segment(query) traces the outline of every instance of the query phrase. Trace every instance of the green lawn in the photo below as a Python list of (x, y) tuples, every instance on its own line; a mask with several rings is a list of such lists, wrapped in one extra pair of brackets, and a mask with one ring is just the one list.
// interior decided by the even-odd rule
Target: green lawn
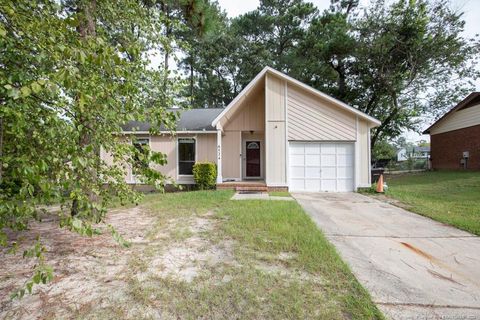
[[(367, 292), (358, 282), (332, 246), (295, 201), (235, 201), (229, 200), (233, 193), (229, 191), (199, 191), (146, 196), (142, 205), (148, 208), (157, 221), (150, 232), (150, 238), (155, 239), (174, 218), (187, 221), (193, 217), (208, 217), (214, 221), (215, 228), (200, 233), (212, 245), (231, 243), (235, 264), (206, 267), (192, 282), (180, 282), (170, 279), (151, 278), (146, 281), (131, 280), (132, 296), (142, 303), (154, 306), (167, 306), (167, 313), (183, 319), (237, 318), (242, 319), (383, 319), (382, 315), (372, 302)], [(181, 222), (170, 234), (171, 247), (180, 247), (192, 237), (192, 233), (183, 229), (185, 222)], [(148, 267), (149, 261), (138, 262), (134, 264)]]
[(271, 196), (286, 197), (291, 197), (291, 194), (289, 192), (285, 191), (273, 191), (269, 192), (270, 197)]
[(436, 172), (428, 172), (398, 176), (391, 176), (387, 177), (387, 183), (389, 187), (386, 195), (400, 201), (408, 206), (409, 210), (478, 235), (480, 235), (480, 172), (446, 171), (438, 171)]

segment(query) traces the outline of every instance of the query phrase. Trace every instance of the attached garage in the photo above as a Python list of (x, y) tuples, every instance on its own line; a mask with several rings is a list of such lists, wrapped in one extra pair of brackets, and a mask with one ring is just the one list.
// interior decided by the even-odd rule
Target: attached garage
[(354, 143), (345, 142), (339, 143), (305, 142), (289, 142), (289, 190), (294, 191), (301, 191), (316, 192), (320, 191), (327, 192), (348, 192), (354, 190)]
[[(260, 172), (259, 177), (268, 189), (313, 192), (350, 192), (362, 187), (370, 187), (370, 129), (379, 125), (380, 121), (348, 105), (271, 68), (267, 67), (255, 77), (212, 123), (217, 130), (217, 150), (224, 148), (224, 162), (226, 167), (232, 164), (242, 172), (250, 165), (255, 165)], [(243, 139), (242, 143), (233, 145), (224, 138), (223, 142), (218, 137), (228, 137), (233, 129), (241, 132), (237, 135)], [(251, 154), (245, 151), (244, 145), (249, 142), (257, 142), (261, 150), (250, 159)], [(217, 182), (222, 183), (224, 178), (229, 181), (237, 181), (238, 177), (217, 175)], [(222, 160), (219, 156), (217, 166), (222, 168)], [(245, 179), (250, 178), (247, 174)], [(250, 126), (255, 123), (255, 127)]]

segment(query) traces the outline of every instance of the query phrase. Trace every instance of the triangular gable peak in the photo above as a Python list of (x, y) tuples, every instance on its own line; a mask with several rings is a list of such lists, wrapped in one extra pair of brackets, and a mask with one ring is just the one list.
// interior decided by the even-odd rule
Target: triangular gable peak
[(217, 128), (221, 127), (233, 117), (239, 107), (241, 107), (242, 103), (249, 95), (252, 92), (260, 86), (265, 87), (265, 76), (267, 73), (275, 76), (289, 83), (299, 87), (304, 90), (321, 99), (331, 103), (337, 107), (346, 111), (354, 114), (360, 118), (365, 120), (373, 127), (380, 125), (380, 121), (339, 100), (332, 97), (305, 84), (293, 78), (270, 67), (265, 67), (232, 101), (219, 116), (214, 119), (212, 126)]
[(480, 105), (480, 92), (473, 92), (470, 94), (463, 100), (451, 109), (441, 117), (423, 132), (423, 134), (428, 134), (434, 129), (438, 126), (442, 124), (446, 121), (450, 119), (456, 112), (472, 107), (479, 105)]

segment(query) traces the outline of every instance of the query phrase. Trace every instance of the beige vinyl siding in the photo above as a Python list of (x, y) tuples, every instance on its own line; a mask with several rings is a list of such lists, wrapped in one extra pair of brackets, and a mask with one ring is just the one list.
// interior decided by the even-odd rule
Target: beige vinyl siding
[(437, 134), (451, 131), (473, 126), (480, 125), (480, 104), (470, 107), (454, 112), (443, 120), (438, 123), (430, 130), (430, 134)]
[(287, 91), (286, 81), (270, 74), (266, 74), (265, 83), (265, 105), (266, 129), (265, 133), (266, 139), (266, 179), (267, 185), (274, 186), (287, 186), (286, 170), (287, 172), (286, 153), (286, 89)]
[(177, 173), (177, 161), (176, 142), (176, 138), (169, 135), (164, 135), (160, 136), (150, 136), (150, 147), (152, 151), (159, 152), (166, 154), (167, 158), (167, 162), (164, 166), (156, 165), (152, 167), (159, 171), (163, 174), (175, 181)]
[(288, 99), (287, 103), (288, 111), (288, 140), (297, 141), (355, 141), (356, 137), (356, 118), (354, 114), (342, 110), (331, 103), (321, 99), (296, 86), (288, 86)]
[(222, 175), (223, 179), (241, 179), (240, 161), (241, 145), (241, 131), (225, 131), (222, 137)]
[(359, 127), (358, 130), (358, 142), (357, 146), (359, 147), (359, 163), (357, 167), (359, 181), (357, 181), (357, 187), (364, 187), (369, 185), (369, 171), (370, 167), (369, 162), (369, 143), (368, 139), (369, 139), (368, 131), (370, 130), (366, 121), (360, 120), (358, 122)]
[[(238, 106), (234, 112), (227, 117), (227, 121), (223, 124), (222, 145), (222, 175), (223, 179), (232, 179), (241, 180), (243, 175), (241, 161), (243, 161), (241, 157), (242, 149), (242, 132), (247, 133), (253, 132), (255, 137), (263, 136), (265, 129), (265, 113), (264, 109), (265, 91), (263, 85), (248, 94), (245, 98), (238, 102)], [(216, 148), (216, 139), (215, 146)]]
[(225, 131), (264, 131), (265, 125), (264, 99), (264, 94), (263, 86), (250, 94), (243, 100), (241, 101), (239, 106), (229, 120), (223, 127)]
[(217, 159), (216, 154), (216, 150), (217, 146), (216, 141), (216, 133), (211, 134), (201, 134), (197, 135), (197, 161), (201, 162), (208, 161), (216, 163)]
[(286, 82), (279, 78), (269, 74), (267, 74), (266, 79), (266, 90), (268, 95), (266, 107), (267, 121), (285, 121), (285, 98)]
[[(177, 137), (191, 137), (196, 139), (197, 146), (196, 147), (196, 157), (197, 161), (211, 161), (216, 163), (216, 132), (208, 133), (195, 135), (189, 134), (178, 134), (178, 136), (172, 136), (167, 134), (163, 135), (147, 136), (139, 136), (139, 138), (149, 138), (150, 142), (149, 144), (152, 151), (159, 152), (167, 155), (167, 162), (164, 166), (156, 165), (152, 165), (152, 167), (168, 177), (170, 182), (185, 183), (192, 183), (194, 179), (187, 177), (182, 177), (182, 179), (177, 179)], [(135, 182), (132, 176), (132, 170), (131, 166), (125, 164), (125, 182), (130, 183)], [(108, 164), (113, 164), (113, 157), (101, 149), (101, 158)], [(130, 143), (130, 139), (124, 138), (126, 143)]]

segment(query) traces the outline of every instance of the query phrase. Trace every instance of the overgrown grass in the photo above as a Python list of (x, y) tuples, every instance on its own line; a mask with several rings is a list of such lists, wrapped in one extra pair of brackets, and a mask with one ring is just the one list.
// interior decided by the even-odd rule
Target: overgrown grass
[[(295, 253), (295, 258), (288, 260), (285, 264), (290, 268), (303, 271), (321, 277), (325, 282), (321, 288), (325, 299), (338, 305), (338, 309), (334, 312), (338, 318), (342, 314), (346, 314), (355, 319), (367, 319), (380, 317), (378, 312), (370, 300), (369, 296), (353, 276), (346, 265), (340, 258), (333, 247), (296, 202), (278, 202), (273, 203), (262, 201), (250, 201), (240, 205), (230, 206), (221, 212), (230, 218), (225, 226), (225, 233), (232, 237), (245, 247), (256, 253), (261, 252), (277, 255), (283, 252)], [(303, 318), (300, 314), (296, 316)]]
[(390, 197), (394, 198), (409, 206), (410, 210), (417, 213), (470, 232), (480, 236), (480, 172), (448, 171), (438, 171), (436, 172), (428, 172), (398, 176), (388, 176), (387, 181), (389, 188), (386, 194)]

